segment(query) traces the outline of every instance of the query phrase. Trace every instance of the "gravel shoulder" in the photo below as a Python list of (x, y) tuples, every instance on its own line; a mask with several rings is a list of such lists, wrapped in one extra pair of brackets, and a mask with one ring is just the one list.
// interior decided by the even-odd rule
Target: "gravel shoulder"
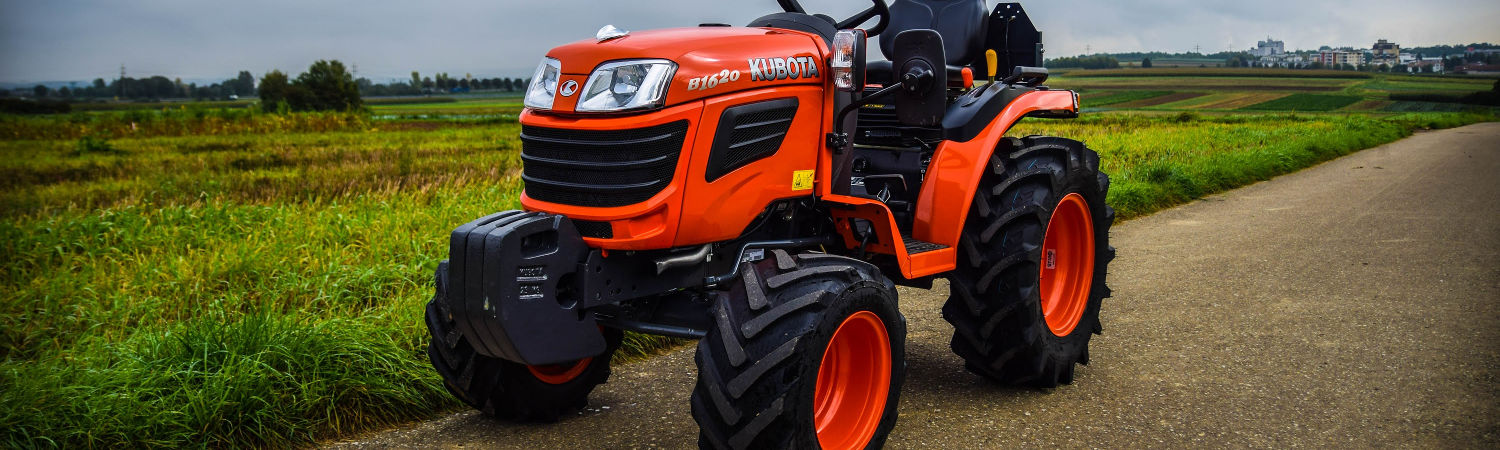
[[(1080, 369), (1074, 385), (1044, 391), (997, 387), (968, 374), (948, 348), (951, 329), (938, 313), (948, 289), (941, 282), (932, 290), (901, 289), (902, 309), (909, 321), (908, 375), (901, 399), (901, 417), (887, 445), (892, 448), (1130, 447), (1500, 447), (1500, 122), (1423, 134), (1115, 226), (1111, 239), (1119, 254), (1108, 274), (1114, 296), (1103, 304), (1104, 334), (1093, 340), (1093, 364)], [(618, 367), (611, 381), (594, 392), (589, 409), (553, 425), (509, 424), (467, 412), (328, 445), (339, 447), (421, 447), (546, 448), (695, 447), (697, 431), (687, 404), (696, 375), (690, 346), (653, 359)]]

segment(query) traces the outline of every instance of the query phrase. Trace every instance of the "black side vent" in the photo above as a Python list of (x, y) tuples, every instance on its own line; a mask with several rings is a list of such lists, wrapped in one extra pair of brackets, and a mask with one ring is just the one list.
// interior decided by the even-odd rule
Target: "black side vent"
[(740, 167), (775, 154), (780, 147), (795, 115), (798, 105), (796, 97), (758, 102), (729, 108), (722, 113), (705, 172), (705, 181), (712, 182)]
[(593, 238), (608, 239), (613, 238), (612, 225), (608, 222), (604, 222), (577, 220), (572, 220), (573, 223), (583, 237)]
[(592, 207), (612, 207), (629, 205), (645, 201), (661, 191), (672, 182), (690, 123), (684, 120), (647, 128), (618, 130), (576, 130), (523, 126), (520, 136), (522, 142), (523, 178), (526, 194), (533, 199), (568, 205)]

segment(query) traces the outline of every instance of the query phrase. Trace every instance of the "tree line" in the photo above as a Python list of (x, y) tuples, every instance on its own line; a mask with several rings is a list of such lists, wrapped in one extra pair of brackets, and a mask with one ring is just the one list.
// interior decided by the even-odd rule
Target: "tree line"
[(369, 96), (422, 95), (438, 93), (454, 93), (487, 90), (511, 92), (523, 91), (530, 80), (518, 78), (475, 78), (467, 74), (457, 78), (445, 73), (439, 73), (424, 77), (417, 71), (412, 71), (409, 81), (396, 81), (386, 84), (376, 84), (365, 78), (355, 80), (361, 93)]
[[(223, 100), (237, 97), (244, 98), (258, 95), (257, 79), (248, 71), (240, 71), (236, 77), (216, 83), (201, 85), (159, 75), (141, 78), (124, 77), (111, 80), (96, 78), (90, 85), (53, 88), (38, 84), (21, 95), (41, 99), (68, 101), (99, 99), (116, 99), (150, 101), (165, 99)], [(460, 78), (441, 73), (424, 77), (414, 70), (410, 81), (397, 81), (381, 84), (362, 77), (353, 79), (353, 84), (362, 96), (383, 96), (422, 95), (479, 91), (495, 91), (512, 92), (523, 91), (529, 83), (529, 79), (496, 77), (492, 78), (476, 78), (467, 74)], [(0, 97), (9, 96), (13, 91), (0, 90)]]
[(160, 75), (143, 78), (124, 77), (109, 81), (97, 77), (90, 85), (70, 87), (66, 86), (55, 89), (42, 85), (37, 85), (31, 89), (30, 94), (37, 98), (48, 98), (56, 100), (64, 100), (106, 98), (118, 98), (134, 100), (172, 98), (219, 99), (235, 96), (250, 96), (256, 93), (255, 77), (249, 71), (240, 71), (237, 77), (208, 85), (201, 86), (195, 83), (183, 83), (180, 78), (172, 79)]

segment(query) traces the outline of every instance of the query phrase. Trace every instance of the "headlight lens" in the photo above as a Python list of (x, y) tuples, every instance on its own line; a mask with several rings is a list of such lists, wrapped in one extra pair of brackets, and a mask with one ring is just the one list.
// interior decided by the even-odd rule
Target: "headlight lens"
[(677, 67), (675, 63), (667, 60), (653, 59), (649, 60), (628, 60), (605, 63), (594, 70), (586, 82), (583, 91), (583, 96), (575, 109), (580, 112), (612, 112), (656, 108), (663, 105), (667, 89)]
[(560, 61), (552, 58), (544, 58), (538, 67), (527, 90), (524, 101), (526, 107), (545, 110), (552, 108), (560, 74)]

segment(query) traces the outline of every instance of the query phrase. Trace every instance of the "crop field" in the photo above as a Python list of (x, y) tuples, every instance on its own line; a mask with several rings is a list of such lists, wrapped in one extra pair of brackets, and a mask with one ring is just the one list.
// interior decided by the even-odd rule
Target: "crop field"
[(373, 105), (369, 108), (377, 115), (393, 115), (400, 116), (423, 115), (501, 115), (508, 114), (513, 116), (519, 113), (523, 106), (520, 98), (481, 98), (442, 102), (419, 102), (383, 105)]
[(1163, 95), (1148, 98), (1114, 105), (1119, 108), (1143, 108), (1190, 100), (1208, 94), (1201, 92), (1176, 92)]
[(1494, 112), (1494, 107), (1431, 102), (1432, 98), (1409, 96), (1414, 95), (1433, 95), (1438, 102), (1472, 93), (1491, 90), (1496, 80), (1489, 78), (1468, 78), (1456, 76), (1419, 76), (1312, 70), (1155, 68), (1151, 69), (1083, 70), (1066, 71), (1050, 80), (1049, 86), (1080, 91), (1082, 105), (1092, 111), (1123, 110), (1185, 111), (1197, 112), (1274, 111), (1328, 112), (1332, 111), (1397, 113), (1431, 111), (1453, 112), (1478, 109)]
[[(204, 446), (299, 446), (460, 409), (426, 361), (422, 307), (432, 294), (432, 271), (445, 255), (448, 231), (474, 218), (518, 206), (519, 162), (516, 119), (491, 116), (517, 113), (516, 99), (465, 100), (372, 105), (366, 113), (261, 114), (250, 109), (104, 111), (55, 116), (0, 116), (0, 254), (7, 258), (0, 280), (0, 442), (7, 447)], [(1344, 113), (1115, 111), (1065, 121), (1029, 119), (1013, 130), (1013, 135), (1050, 134), (1082, 140), (1099, 152), (1112, 183), (1109, 200), (1126, 219), (1404, 137), (1415, 131), (1495, 119), (1491, 113)], [(1188, 103), (1232, 109), (1304, 95), (1284, 92), (1277, 98), (1210, 92), (1145, 109)], [(1083, 95), (1084, 103), (1125, 98), (1113, 105), (1195, 91), (1170, 88)], [(631, 334), (623, 359), (650, 354), (674, 342)]]
[(1130, 90), (1128, 91), (1109, 91), (1082, 93), (1080, 95), (1080, 101), (1083, 107), (1100, 107), (1138, 101), (1171, 94), (1171, 91), (1152, 91)]

